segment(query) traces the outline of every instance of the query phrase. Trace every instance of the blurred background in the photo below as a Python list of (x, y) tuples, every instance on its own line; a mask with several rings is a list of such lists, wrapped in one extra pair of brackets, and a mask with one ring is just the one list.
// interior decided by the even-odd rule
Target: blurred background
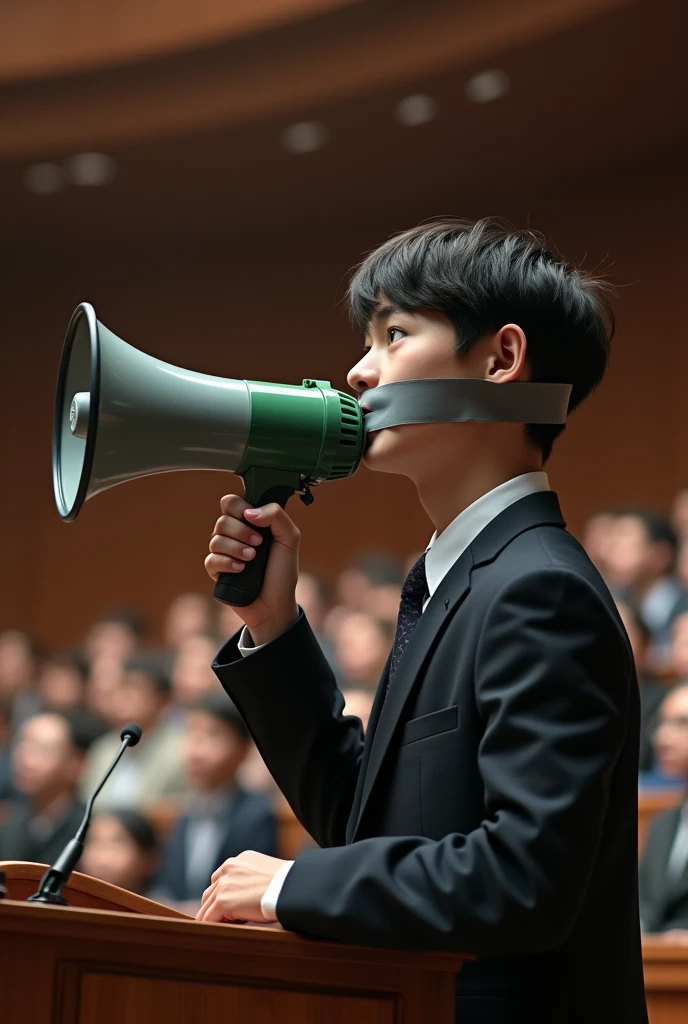
[[(221, 376), (291, 382), (314, 376), (341, 387), (360, 350), (341, 305), (349, 269), (386, 236), (435, 214), (497, 215), (544, 232), (568, 260), (606, 271), (617, 289), (618, 333), (604, 386), (574, 416), (548, 467), (572, 531), (584, 542), (620, 601), (636, 646), (645, 706), (643, 778), (660, 804), (673, 801), (688, 768), (688, 725), (663, 761), (653, 749), (667, 688), (688, 676), (688, 555), (681, 538), (688, 534), (688, 426), (684, 395), (688, 363), (683, 304), (688, 276), (686, 8), (682, 0), (301, 0), (196, 0), (194, 4), (135, 0), (98, 5), (82, 0), (28, 0), (0, 5), (0, 392), (5, 425), (0, 448), (0, 790), (8, 817), (24, 807), (13, 847), (0, 828), (0, 856), (50, 859), (40, 836), (54, 838), (110, 747), (122, 720), (144, 720), (170, 768), (167, 779), (146, 782), (146, 740), (112, 802), (117, 815), (99, 826), (101, 859), (90, 862), (91, 871), (149, 892), (165, 857), (173, 858), (164, 898), (193, 901), (197, 883), (222, 846), (219, 835), (183, 867), (179, 836), (198, 816), (218, 821), (227, 791), (248, 793), (266, 845), (288, 855), (308, 841), (286, 810), (237, 719), (213, 704), (212, 654), (238, 624), (231, 612), (212, 606), (203, 562), (222, 493), (239, 488), (236, 478), (209, 472), (147, 478), (95, 497), (72, 526), (61, 522), (52, 503), (49, 442), (57, 368), (66, 324), (79, 301), (93, 302), (100, 320), (129, 343), (167, 361)], [(407, 481), (360, 470), (353, 478), (319, 488), (313, 508), (289, 505), (303, 533), (301, 596), (354, 712), (364, 717), (393, 636), (400, 581), (432, 531)], [(111, 866), (125, 848), (142, 853), (138, 881)]]

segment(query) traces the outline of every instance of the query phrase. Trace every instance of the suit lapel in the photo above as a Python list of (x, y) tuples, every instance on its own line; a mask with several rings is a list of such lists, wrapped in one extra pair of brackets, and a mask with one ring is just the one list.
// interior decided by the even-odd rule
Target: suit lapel
[(422, 615), (411, 637), (400, 661), (393, 681), (385, 698), (386, 674), (378, 689), (375, 702), (379, 707), (377, 723), (370, 740), (368, 755), (362, 766), (362, 779), (360, 805), (357, 819), (356, 830), (360, 823), (372, 790), (406, 704), (420, 675), (424, 663), (442, 634), (444, 626), (457, 606), (464, 598), (470, 588), (470, 572), (472, 568), (472, 555), (469, 547), (463, 554), (442, 581)]
[(386, 683), (390, 666), (388, 662), (377, 692), (365, 745), (357, 789), (347, 831), (347, 842), (355, 839), (386, 754), (389, 749), (407, 703), (421, 674), (423, 667), (455, 611), (470, 591), (472, 570), (493, 560), (519, 534), (536, 526), (550, 524), (565, 527), (556, 494), (552, 492), (539, 492), (523, 498), (508, 507), (487, 525), (447, 572), (422, 615), (401, 658), (392, 684), (385, 698)]

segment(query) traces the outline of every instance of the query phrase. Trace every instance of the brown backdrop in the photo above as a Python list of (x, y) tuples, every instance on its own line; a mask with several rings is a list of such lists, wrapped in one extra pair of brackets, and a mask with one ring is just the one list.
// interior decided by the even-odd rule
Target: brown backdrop
[[(50, 437), (55, 376), (64, 328), (74, 306), (81, 300), (93, 301), (100, 319), (124, 339), (161, 358), (207, 372), (238, 377), (292, 381), (308, 376), (328, 378), (341, 387), (359, 349), (339, 304), (347, 270), (364, 250), (393, 230), (437, 211), (430, 201), (391, 223), (350, 228), (349, 237), (330, 238), (325, 226), (311, 242), (298, 233), (278, 241), (266, 236), (116, 247), (1, 251), (3, 436), (0, 458), (2, 484), (0, 626), (29, 626), (53, 646), (72, 644), (95, 614), (113, 606), (136, 603), (157, 630), (165, 607), (174, 592), (208, 587), (202, 563), (221, 494), (236, 483), (233, 477), (198, 473), (152, 478), (110, 491), (87, 504), (76, 524), (62, 524), (53, 507), (50, 482)], [(631, 500), (666, 508), (673, 493), (688, 480), (686, 457), (684, 302), (688, 276), (685, 158), (675, 154), (658, 166), (605, 177), (604, 188), (589, 180), (559, 195), (555, 181), (545, 194), (515, 196), (478, 211), (465, 202), (457, 212), (504, 214), (548, 232), (568, 258), (611, 265), (611, 277), (621, 289), (617, 305), (619, 327), (611, 369), (604, 386), (573, 419), (569, 431), (558, 444), (549, 469), (573, 531), (580, 531), (587, 514), (609, 503)], [(361, 471), (353, 479), (320, 487), (315, 505), (306, 511), (297, 500), (290, 506), (303, 530), (303, 564), (330, 578), (358, 550), (381, 545), (404, 554), (423, 544), (431, 530), (406, 481)]]

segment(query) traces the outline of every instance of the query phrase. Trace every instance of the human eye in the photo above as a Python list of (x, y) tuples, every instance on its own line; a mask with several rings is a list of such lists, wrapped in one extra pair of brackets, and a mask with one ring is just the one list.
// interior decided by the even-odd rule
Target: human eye
[(390, 327), (387, 331), (390, 344), (402, 339), (400, 338), (406, 336), (406, 332), (402, 329), (398, 327)]

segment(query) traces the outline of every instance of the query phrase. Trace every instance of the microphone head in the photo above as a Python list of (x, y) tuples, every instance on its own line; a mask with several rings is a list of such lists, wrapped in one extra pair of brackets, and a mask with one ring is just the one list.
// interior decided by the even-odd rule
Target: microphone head
[(135, 723), (129, 723), (123, 727), (120, 736), (122, 741), (128, 738), (130, 747), (135, 746), (141, 738), (142, 734), (142, 730), (140, 726)]

